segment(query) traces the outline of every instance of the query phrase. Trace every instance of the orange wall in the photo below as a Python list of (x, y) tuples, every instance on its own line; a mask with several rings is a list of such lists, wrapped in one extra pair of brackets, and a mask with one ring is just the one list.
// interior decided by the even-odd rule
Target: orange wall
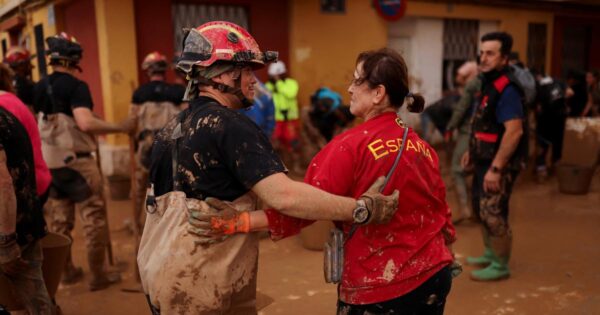
[(291, 76), (299, 82), (300, 88), (298, 101), (300, 105), (308, 105), (310, 96), (318, 87), (325, 85), (339, 92), (347, 104), (349, 95), (346, 91), (353, 74), (356, 56), (363, 51), (385, 47), (387, 42), (387, 23), (378, 16), (368, 0), (346, 0), (346, 14), (331, 14), (321, 13), (319, 1), (292, 0), (291, 4), (290, 39), (290, 60)]

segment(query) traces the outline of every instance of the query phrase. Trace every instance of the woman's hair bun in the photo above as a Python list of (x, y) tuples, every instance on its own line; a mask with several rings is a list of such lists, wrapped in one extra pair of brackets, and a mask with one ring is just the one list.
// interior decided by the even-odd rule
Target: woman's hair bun
[(409, 93), (406, 98), (410, 98), (407, 103), (407, 108), (409, 112), (416, 113), (421, 113), (424, 109), (424, 104), (425, 102), (423, 97), (419, 94)]

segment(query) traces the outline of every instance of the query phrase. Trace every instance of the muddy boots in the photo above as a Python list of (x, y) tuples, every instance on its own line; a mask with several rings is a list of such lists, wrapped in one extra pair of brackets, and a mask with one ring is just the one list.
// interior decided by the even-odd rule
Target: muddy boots
[(510, 275), (508, 264), (510, 256), (512, 240), (510, 236), (498, 237), (493, 237), (489, 237), (491, 248), (492, 258), (489, 264), (486, 268), (472, 271), (471, 274), (471, 279), (478, 281), (494, 281), (508, 278)]
[(484, 244), (484, 252), (482, 256), (475, 257), (471, 257), (471, 256), (466, 258), (466, 263), (469, 265), (478, 266), (482, 266), (484, 267), (490, 264), (494, 258), (494, 254), (491, 248), (490, 239), (488, 232), (484, 229), (482, 229)]
[(81, 267), (75, 267), (72, 261), (71, 253), (69, 252), (66, 265), (65, 266), (61, 281), (62, 283), (67, 285), (76, 283), (82, 279), (83, 279), (83, 271)]
[(95, 291), (104, 289), (113, 284), (120, 282), (121, 280), (120, 274), (116, 272), (107, 272), (104, 265), (105, 263), (105, 255), (106, 247), (96, 247), (88, 249), (88, 260), (91, 270), (92, 278), (89, 284), (90, 291)]

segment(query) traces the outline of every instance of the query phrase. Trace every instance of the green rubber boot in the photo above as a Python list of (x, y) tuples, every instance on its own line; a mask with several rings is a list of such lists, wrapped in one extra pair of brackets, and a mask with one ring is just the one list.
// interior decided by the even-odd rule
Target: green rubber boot
[(482, 266), (484, 267), (488, 265), (492, 262), (494, 258), (494, 254), (491, 247), (490, 238), (488, 233), (486, 229), (482, 227), (482, 232), (484, 244), (484, 252), (482, 256), (474, 257), (467, 257), (465, 262), (469, 265), (476, 266)]
[(491, 264), (494, 259), (494, 254), (490, 247), (485, 246), (484, 252), (483, 255), (475, 257), (471, 257), (471, 256), (466, 258), (466, 262), (468, 265), (477, 266), (487, 266)]
[(476, 270), (471, 272), (471, 279), (478, 281), (493, 281), (505, 279), (510, 277), (510, 271), (508, 265), (511, 251), (512, 239), (509, 231), (508, 235), (501, 237), (489, 237), (490, 247), (492, 254), (492, 261), (485, 269)]
[(475, 270), (471, 272), (471, 279), (478, 281), (495, 281), (505, 279), (510, 277), (510, 271), (508, 267), (508, 264), (504, 264), (499, 261), (493, 260), (487, 267), (483, 269)]

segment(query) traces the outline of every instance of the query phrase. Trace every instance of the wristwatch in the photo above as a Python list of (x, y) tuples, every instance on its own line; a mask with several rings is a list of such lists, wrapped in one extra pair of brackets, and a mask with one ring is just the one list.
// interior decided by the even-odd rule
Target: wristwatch
[(369, 220), (371, 214), (369, 210), (366, 206), (366, 204), (364, 200), (360, 199), (356, 202), (357, 206), (353, 211), (353, 215), (352, 213), (354, 223), (359, 224), (363, 224)]
[(0, 245), (7, 244), (17, 239), (17, 235), (16, 233), (6, 234), (1, 234), (0, 232)]
[(492, 173), (496, 173), (497, 174), (501, 172), (501, 169), (497, 167), (492, 165), (490, 168), (490, 170)]

